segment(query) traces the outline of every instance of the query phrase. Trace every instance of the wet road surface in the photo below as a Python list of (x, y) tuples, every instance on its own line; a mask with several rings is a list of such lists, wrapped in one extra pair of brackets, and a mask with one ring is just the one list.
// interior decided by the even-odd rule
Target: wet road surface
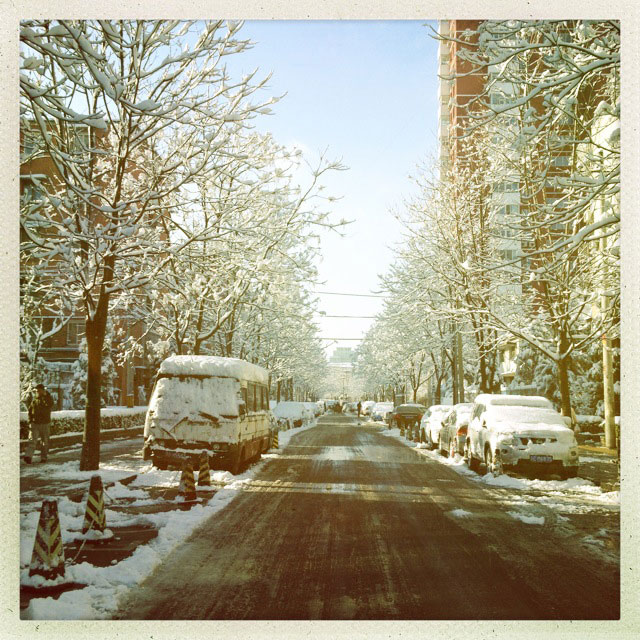
[(514, 520), (486, 489), (434, 461), (426, 459), (394, 439), (383, 436), (378, 428), (358, 426), (353, 418), (321, 417), (318, 426), (295, 435), (282, 455), (269, 461), (233, 502), (210, 519), (168, 557), (150, 578), (132, 591), (115, 617), (122, 619), (616, 619), (619, 614), (619, 569), (586, 553), (579, 546), (555, 536), (552, 529), (533, 526)]

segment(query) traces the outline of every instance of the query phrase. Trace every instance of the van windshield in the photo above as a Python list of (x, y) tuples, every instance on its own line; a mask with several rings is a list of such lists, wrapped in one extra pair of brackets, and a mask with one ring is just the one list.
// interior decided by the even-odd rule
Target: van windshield
[(186, 418), (195, 421), (237, 417), (239, 400), (240, 384), (237, 380), (230, 378), (212, 377), (164, 376), (158, 379), (150, 407), (154, 410), (156, 418), (162, 420), (180, 420)]

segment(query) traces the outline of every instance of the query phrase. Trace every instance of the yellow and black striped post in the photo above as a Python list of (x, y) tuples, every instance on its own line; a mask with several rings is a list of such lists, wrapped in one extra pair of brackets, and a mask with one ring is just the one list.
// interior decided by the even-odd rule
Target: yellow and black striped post
[(209, 457), (206, 451), (204, 451), (201, 453), (198, 477), (198, 486), (201, 487), (205, 486), (210, 488), (211, 484), (209, 461)]
[(88, 499), (82, 532), (84, 534), (91, 529), (102, 532), (106, 529), (106, 519), (104, 505), (104, 493), (101, 478), (98, 474), (91, 477)]
[(278, 431), (274, 431), (272, 442), (272, 448), (274, 449), (278, 449), (279, 447), (279, 442)]
[(193, 468), (192, 464), (187, 460), (185, 460), (178, 489), (178, 495), (183, 496), (185, 501), (189, 501), (196, 500), (197, 497), (196, 492)]
[(42, 506), (34, 546), (29, 572), (29, 576), (39, 575), (47, 579), (52, 579), (65, 574), (64, 555), (56, 500), (44, 500)]

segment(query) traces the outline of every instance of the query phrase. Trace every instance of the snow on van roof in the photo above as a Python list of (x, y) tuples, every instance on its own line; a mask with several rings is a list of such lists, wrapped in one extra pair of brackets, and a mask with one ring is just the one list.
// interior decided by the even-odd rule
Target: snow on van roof
[(171, 375), (200, 375), (220, 377), (226, 377), (268, 384), (268, 371), (262, 367), (236, 358), (228, 358), (217, 356), (174, 355), (166, 359), (161, 363), (159, 373)]

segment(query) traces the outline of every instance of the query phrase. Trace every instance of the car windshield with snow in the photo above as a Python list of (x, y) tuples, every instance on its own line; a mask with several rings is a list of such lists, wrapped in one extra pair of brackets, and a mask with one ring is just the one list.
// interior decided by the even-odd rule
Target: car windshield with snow
[(209, 356), (172, 356), (162, 362), (150, 401), (145, 423), (143, 453), (158, 469), (181, 468), (187, 459), (197, 468), (203, 452), (208, 456), (211, 469), (228, 469), (235, 474), (247, 463), (256, 460), (269, 448), (271, 432), (268, 392), (268, 370), (240, 359)]
[(573, 432), (567, 425), (565, 419), (553, 407), (550, 401), (540, 396), (509, 396), (482, 394), (476, 398), (465, 444), (465, 457), (471, 469), (477, 469), (482, 462), (496, 475), (509, 468), (521, 471), (533, 471), (557, 474), (564, 478), (577, 476), (579, 463), (578, 445)]

